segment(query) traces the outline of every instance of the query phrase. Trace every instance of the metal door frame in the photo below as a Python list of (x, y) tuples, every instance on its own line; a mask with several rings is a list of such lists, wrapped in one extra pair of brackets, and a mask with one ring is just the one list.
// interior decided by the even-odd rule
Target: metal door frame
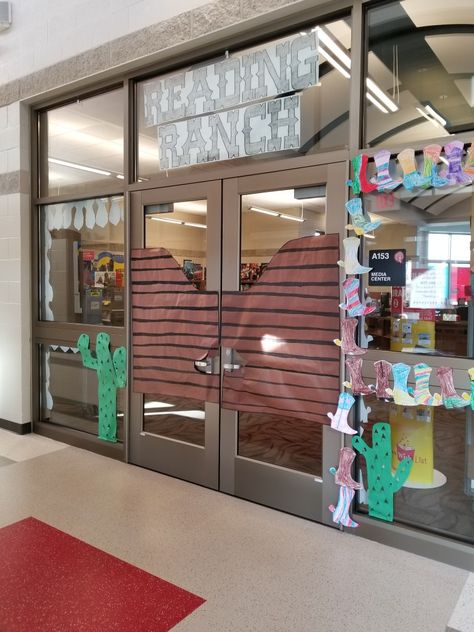
[[(343, 446), (344, 436), (340, 433), (332, 431), (328, 426), (323, 426), (323, 478), (244, 457), (238, 456), (238, 413), (221, 408), (220, 474), (220, 490), (249, 500), (333, 526), (332, 515), (327, 508), (337, 496), (338, 488), (328, 470), (338, 463), (339, 449)], [(299, 187), (326, 184), (326, 233), (338, 233), (341, 239), (345, 234), (346, 215), (344, 205), (346, 201), (347, 189), (340, 184), (347, 179), (347, 162), (336, 162), (323, 165), (282, 170), (275, 173), (268, 173), (225, 179), (223, 187), (223, 235), (222, 290), (238, 290), (240, 286), (240, 233), (241, 207), (240, 196), (244, 194)], [(344, 273), (341, 269), (340, 278), (342, 283)]]
[[(134, 464), (156, 470), (158, 462), (161, 466), (158, 471), (218, 490), (219, 450), (219, 404), (205, 403), (205, 443), (204, 447), (149, 433), (143, 432), (143, 394), (133, 392), (133, 367), (130, 363), (130, 400), (129, 461)], [(207, 249), (206, 257), (208, 290), (220, 292), (221, 278), (221, 195), (222, 184), (219, 179), (202, 183), (163, 187), (131, 193), (131, 248), (145, 248), (145, 219), (144, 206), (151, 204), (207, 199)], [(131, 330), (128, 348), (132, 349)], [(129, 282), (129, 293), (133, 283)]]
[[(159, 461), (162, 465), (160, 471), (297, 515), (333, 525), (328, 507), (338, 492), (331, 475), (319, 477), (237, 456), (237, 413), (220, 408), (217, 404), (206, 404), (206, 448), (142, 432), (143, 396), (130, 390), (130, 422), (129, 445), (130, 462), (155, 470)], [(214, 264), (208, 258), (208, 272), (212, 266), (219, 275), (219, 290), (239, 290), (240, 274), (240, 194), (326, 183), (326, 233), (339, 233), (341, 240), (345, 233), (345, 213), (346, 189), (339, 184), (346, 180), (348, 167), (346, 160), (319, 165), (316, 157), (312, 166), (296, 166), (292, 161), (283, 161), (274, 165), (274, 170), (263, 169), (262, 173), (255, 175), (243, 174), (236, 177), (217, 179), (200, 183), (184, 182), (131, 193), (130, 247), (136, 248), (144, 247), (144, 206), (153, 203), (208, 198), (208, 244), (214, 244)], [(338, 452), (343, 443), (343, 437), (326, 426), (323, 430), (323, 473), (337, 463)], [(215, 276), (209, 289), (217, 289)]]

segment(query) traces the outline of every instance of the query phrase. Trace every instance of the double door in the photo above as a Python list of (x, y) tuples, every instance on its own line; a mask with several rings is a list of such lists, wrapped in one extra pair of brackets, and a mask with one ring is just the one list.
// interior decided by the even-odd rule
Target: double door
[(327, 507), (338, 495), (328, 468), (337, 464), (342, 435), (329, 429), (326, 413), (334, 409), (340, 387), (340, 355), (332, 341), (339, 333), (339, 242), (344, 230), (345, 162), (207, 181), (168, 186), (133, 193), (131, 203), (131, 402), (129, 449), (132, 463), (311, 519), (332, 524)]

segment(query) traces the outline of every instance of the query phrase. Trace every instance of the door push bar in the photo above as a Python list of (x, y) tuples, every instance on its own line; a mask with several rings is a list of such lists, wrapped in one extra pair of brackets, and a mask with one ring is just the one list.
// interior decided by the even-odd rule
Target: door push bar
[[(194, 361), (194, 368), (199, 372), (205, 374), (220, 374), (220, 359), (218, 354), (210, 356), (210, 352), (198, 360)], [(223, 363), (223, 369), (230, 372), (239, 370), (244, 367), (245, 363), (243, 359), (237, 351), (232, 348), (222, 347)], [(214, 350), (212, 353), (216, 353)]]
[(212, 351), (216, 354), (211, 356), (212, 355), (207, 354), (202, 358), (198, 360), (194, 361), (194, 365), (195, 369), (201, 373), (208, 374), (220, 374), (220, 359), (218, 351)]
[(223, 369), (230, 372), (238, 370), (244, 367), (245, 363), (243, 359), (237, 351), (232, 348), (224, 347), (222, 348), (223, 358)]

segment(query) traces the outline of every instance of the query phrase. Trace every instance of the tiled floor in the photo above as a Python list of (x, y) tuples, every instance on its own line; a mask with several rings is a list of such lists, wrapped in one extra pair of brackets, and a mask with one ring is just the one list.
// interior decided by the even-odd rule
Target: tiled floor
[[(33, 436), (9, 437), (0, 434), (0, 454), (13, 459), (28, 453), (36, 457), (0, 468), (0, 527), (31, 515), (39, 519), (204, 598), (207, 602), (174, 628), (178, 632), (335, 632), (349, 627), (353, 632), (443, 632), (468, 576), (467, 572), (199, 487), (74, 448)], [(141, 632), (138, 621), (134, 632)]]

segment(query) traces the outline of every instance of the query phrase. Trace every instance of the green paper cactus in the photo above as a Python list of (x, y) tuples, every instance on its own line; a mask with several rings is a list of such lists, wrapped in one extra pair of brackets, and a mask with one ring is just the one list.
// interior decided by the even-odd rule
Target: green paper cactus
[(110, 351), (110, 336), (103, 331), (96, 336), (96, 351), (91, 353), (89, 335), (81, 334), (78, 339), (77, 346), (81, 354), (84, 367), (97, 370), (98, 384), (99, 418), (98, 435), (100, 439), (111, 442), (116, 442), (117, 420), (116, 408), (117, 394), (117, 388), (125, 388), (127, 375), (126, 358), (126, 351), (125, 347), (116, 348), (112, 355)]
[(389, 423), (378, 423), (373, 426), (372, 439), (373, 446), (371, 449), (360, 436), (353, 436), (352, 441), (353, 447), (366, 458), (368, 485), (368, 499), (369, 515), (389, 522), (393, 522), (393, 496), (403, 485), (409, 477), (413, 463), (412, 458), (405, 458), (399, 463), (396, 472), (392, 475), (391, 429)]

